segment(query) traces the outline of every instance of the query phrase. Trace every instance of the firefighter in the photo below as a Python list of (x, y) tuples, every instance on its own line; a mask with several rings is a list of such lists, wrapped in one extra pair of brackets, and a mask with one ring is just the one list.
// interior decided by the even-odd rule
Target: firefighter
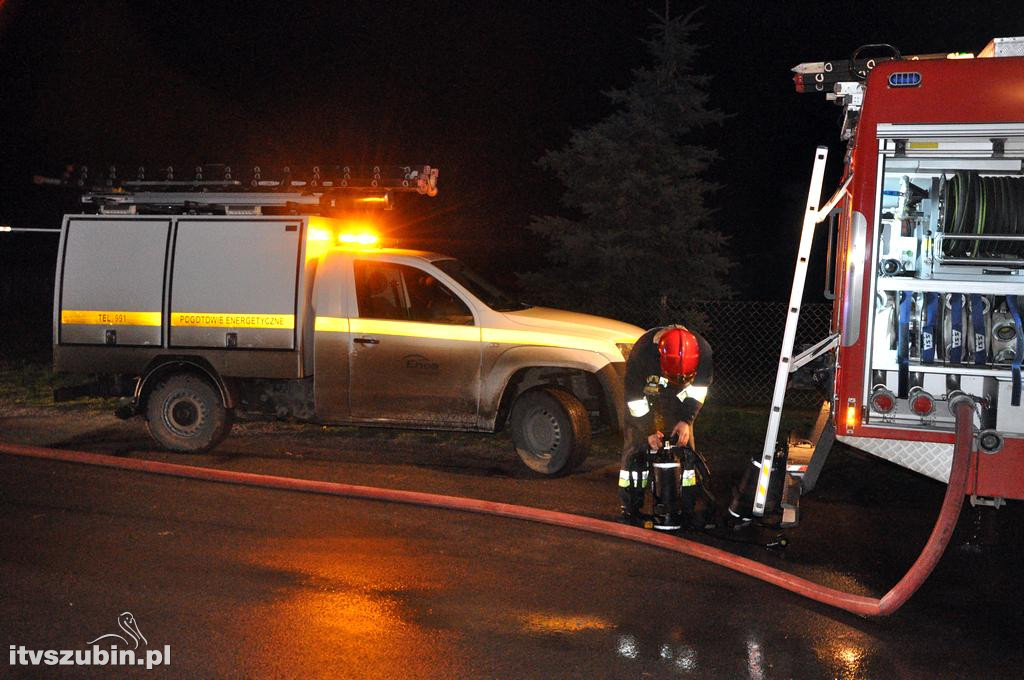
[[(627, 406), (624, 427), (624, 443), (619, 481), (619, 492), (624, 520), (633, 523), (640, 522), (649, 473), (649, 453), (657, 451), (665, 440), (664, 430), (668, 430), (677, 447), (692, 447), (694, 443), (693, 424), (702, 406), (713, 377), (712, 351), (709, 344), (699, 335), (679, 324), (650, 329), (636, 341), (627, 360), (624, 392)], [(707, 477), (707, 470), (701, 459), (702, 476)]]

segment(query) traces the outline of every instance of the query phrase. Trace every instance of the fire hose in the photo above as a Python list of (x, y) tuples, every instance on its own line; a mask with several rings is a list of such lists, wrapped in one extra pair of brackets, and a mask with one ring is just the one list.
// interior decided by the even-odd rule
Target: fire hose
[(103, 454), (45, 448), (0, 442), (0, 452), (15, 456), (83, 464), (132, 471), (248, 486), (408, 504), (484, 514), (535, 522), (615, 537), (661, 548), (694, 557), (764, 581), (815, 601), (863, 616), (887, 616), (901, 607), (929, 576), (947, 546), (957, 522), (965, 493), (973, 443), (973, 398), (961, 396), (951, 402), (956, 430), (952, 464), (947, 488), (936, 523), (920, 555), (908, 571), (890, 591), (880, 598), (862, 596), (825, 586), (770, 566), (694, 541), (637, 527), (584, 516), (506, 503), (427, 493), (224, 470), (146, 460), (129, 459)]

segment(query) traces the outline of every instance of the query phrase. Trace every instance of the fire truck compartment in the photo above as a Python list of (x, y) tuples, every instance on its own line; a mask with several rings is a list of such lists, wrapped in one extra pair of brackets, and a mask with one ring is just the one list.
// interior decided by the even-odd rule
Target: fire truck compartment
[(958, 391), (982, 397), (988, 405), (976, 416), (976, 426), (1016, 434), (1024, 433), (1020, 367), (1024, 348), (1018, 299), (1024, 291), (1024, 124), (1016, 125), (879, 125), (879, 173), (872, 283), (872, 307), (864, 421), (868, 425), (952, 431), (953, 419), (943, 401)]

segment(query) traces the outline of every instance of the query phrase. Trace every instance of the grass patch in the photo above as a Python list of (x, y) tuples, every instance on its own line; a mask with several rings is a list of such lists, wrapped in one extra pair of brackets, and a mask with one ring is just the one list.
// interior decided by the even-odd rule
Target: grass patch
[[(770, 405), (753, 405), (749, 406), (721, 405), (710, 403), (701, 412), (695, 429), (698, 436), (698, 441), (702, 447), (712, 444), (730, 448), (754, 446), (760, 450), (767, 429)], [(784, 437), (791, 431), (802, 437), (808, 435), (818, 414), (817, 409), (792, 407), (784, 409), (782, 421), (779, 431), (780, 437)]]
[[(27, 360), (0, 360), (0, 406), (54, 406), (53, 389), (60, 387), (65, 387), (80, 384), (84, 379), (80, 376), (54, 373), (50, 364)], [(83, 398), (69, 403), (79, 406), (85, 405), (99, 408), (107, 408), (116, 403), (117, 399)]]

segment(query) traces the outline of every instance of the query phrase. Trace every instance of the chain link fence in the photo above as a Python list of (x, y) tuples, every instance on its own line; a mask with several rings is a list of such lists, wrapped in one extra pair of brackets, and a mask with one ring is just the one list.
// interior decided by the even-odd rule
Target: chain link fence
[[(775, 302), (725, 301), (692, 302), (681, 308), (655, 308), (648, 310), (610, 310), (605, 314), (648, 328), (671, 322), (684, 323), (700, 332), (712, 346), (714, 357), (714, 383), (711, 394), (717, 403), (769, 405), (772, 396), (787, 313), (788, 304)], [(831, 322), (832, 305), (823, 303), (809, 303), (802, 306), (793, 354), (829, 335)], [(816, 408), (822, 401), (821, 393), (810, 387), (799, 388), (791, 382), (791, 388), (786, 398), (788, 404)]]

